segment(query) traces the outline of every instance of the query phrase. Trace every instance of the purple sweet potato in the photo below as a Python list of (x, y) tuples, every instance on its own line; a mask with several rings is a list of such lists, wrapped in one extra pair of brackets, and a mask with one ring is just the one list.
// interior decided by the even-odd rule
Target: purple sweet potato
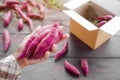
[(68, 42), (66, 40), (65, 42), (62, 49), (56, 53), (55, 58), (55, 60), (57, 60), (61, 58), (68, 50)]
[(0, 11), (6, 9), (6, 5), (0, 5)]
[(3, 20), (4, 26), (8, 26), (10, 23), (12, 15), (12, 12), (9, 10), (5, 16), (4, 14), (4, 19)]
[(38, 19), (43, 20), (44, 18), (44, 16), (37, 13), (29, 13), (26, 15), (30, 18)]
[(55, 24), (54, 25), (51, 30), (47, 35), (48, 36), (44, 37), (38, 45), (35, 51), (33, 56), (32, 57), (33, 59), (37, 59), (43, 57), (45, 53), (45, 52), (50, 50), (53, 44), (57, 43), (58, 39), (57, 41), (58, 37), (58, 28), (59, 26)]
[(85, 76), (87, 76), (89, 71), (88, 63), (87, 59), (83, 58), (81, 60), (81, 67), (83, 72)]
[(106, 23), (108, 22), (106, 21), (99, 21), (101, 22), (97, 23), (97, 27), (99, 28)]
[(21, 17), (19, 20), (18, 18), (18, 31), (22, 30), (24, 25), (23, 20)]
[(106, 15), (104, 16), (106, 20), (107, 21), (108, 21), (112, 19), (113, 17), (113, 15)]
[(31, 32), (32, 30), (33, 24), (32, 20), (28, 17), (26, 15), (20, 8), (16, 7), (15, 8), (15, 9), (20, 15), (25, 21), (26, 19), (26, 21), (29, 25)]
[(100, 22), (104, 20), (106, 20), (105, 16), (99, 16), (95, 19), (99, 22)]
[(7, 5), (19, 4), (19, 1), (17, 0), (6, 0), (5, 3)]
[(58, 33), (58, 42), (62, 39), (64, 31), (64, 26), (59, 26)]
[(66, 59), (64, 62), (64, 68), (69, 72), (75, 75), (76, 76), (80, 76), (80, 71), (77, 69), (78, 68), (68, 62)]
[(9, 34), (8, 30), (5, 29), (3, 32), (4, 45), (4, 51), (7, 51), (9, 49), (11, 42), (10, 38), (10, 34)]
[(25, 45), (25, 46), (20, 55), (18, 58), (19, 59), (23, 59), (25, 57), (27, 50), (31, 43), (35, 38), (35, 36), (32, 36), (27, 42)]
[[(52, 25), (49, 25), (45, 26), (41, 29), (42, 28), (36, 29), (36, 31), (32, 33), (30, 38), (25, 45), (24, 49), (22, 50), (21, 54), (18, 58), (18, 59), (22, 59), (23, 58), (27, 56), (25, 55), (29, 55), (30, 54), (31, 55), (30, 53), (28, 54), (27, 53), (29, 47), (31, 46), (31, 48), (33, 43), (31, 43), (35, 40), (37, 39), (35, 38), (39, 38), (36, 36), (40, 36), (38, 35), (42, 33), (40, 32), (43, 32), (43, 28), (45, 30), (50, 28), (51, 26)], [(32, 52), (32, 54), (33, 54), (33, 53)]]
[(112, 19), (113, 17), (113, 15), (102, 15), (104, 16), (99, 16), (95, 19), (99, 22), (104, 21), (108, 21)]

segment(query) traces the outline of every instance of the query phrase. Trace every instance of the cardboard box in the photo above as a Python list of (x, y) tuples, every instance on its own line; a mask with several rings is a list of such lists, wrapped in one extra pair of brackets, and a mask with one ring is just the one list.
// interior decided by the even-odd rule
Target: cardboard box
[[(86, 0), (80, 0), (78, 1), (72, 0), (68, 2), (63, 5), (69, 9), (67, 10), (62, 11), (67, 14), (69, 17), (70, 15), (70, 29), (71, 33), (72, 33), (86, 44), (93, 49), (96, 49), (97, 48), (108, 40), (112, 36), (117, 32), (120, 30), (120, 17), (116, 16), (109, 11), (105, 9), (98, 4), (92, 1)], [(114, 15), (114, 18), (113, 18), (101, 27), (99, 28), (92, 23), (91, 24), (92, 19), (93, 21), (97, 16), (106, 15), (109, 14)]]

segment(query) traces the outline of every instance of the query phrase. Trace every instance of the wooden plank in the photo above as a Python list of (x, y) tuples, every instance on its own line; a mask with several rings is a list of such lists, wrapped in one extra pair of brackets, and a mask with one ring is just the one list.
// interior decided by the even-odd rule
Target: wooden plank
[[(119, 80), (120, 78), (119, 73), (120, 75), (120, 71), (119, 67), (120, 65), (119, 63), (120, 59), (93, 59), (89, 58), (88, 60), (89, 66), (89, 73), (88, 77), (85, 77), (82, 72), (80, 66), (80, 58), (76, 59), (72, 58), (67, 58), (63, 59), (57, 62), (54, 62), (54, 59), (51, 58), (46, 61), (42, 63), (34, 64), (36, 65), (29, 66), (23, 69), (22, 74), (20, 78), (17, 80)], [(81, 74), (81, 76), (79, 77), (72, 76), (72, 75), (65, 71), (64, 66), (63, 67), (64, 61), (66, 59), (70, 62), (70, 63), (74, 65), (80, 70)]]

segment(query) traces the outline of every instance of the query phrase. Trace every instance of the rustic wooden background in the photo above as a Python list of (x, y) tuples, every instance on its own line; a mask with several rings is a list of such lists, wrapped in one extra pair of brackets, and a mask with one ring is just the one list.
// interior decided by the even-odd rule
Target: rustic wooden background
[[(55, 21), (59, 21), (61, 25), (64, 25), (67, 33), (70, 33), (70, 37), (68, 40), (69, 42), (69, 49), (67, 54), (60, 60), (56, 62), (54, 60), (54, 54), (52, 54), (48, 60), (44, 62), (29, 66), (23, 69), (22, 72), (21, 77), (17, 80), (120, 80), (120, 31), (115, 34), (115, 35), (111, 37), (111, 39), (101, 46), (95, 50), (90, 49), (90, 48), (73, 35), (70, 32), (69, 27), (70, 23), (69, 22), (69, 17), (61, 11), (52, 9), (46, 9), (46, 15), (44, 20), (43, 21), (39, 21), (35, 20), (34, 23), (34, 30), (38, 25), (42, 25), (51, 24), (55, 22)], [(18, 47), (18, 46), (25, 36), (29, 34), (30, 33), (29, 29), (27, 25), (25, 25), (23, 30), (20, 32), (17, 31), (17, 24), (16, 20), (12, 20), (11, 24), (6, 28), (9, 30), (11, 37), (11, 41), (12, 41), (10, 49), (5, 53), (3, 50), (3, 41), (2, 32), (4, 28), (3, 23), (3, 19), (1, 14), (0, 16), (0, 59), (9, 55), (15, 52), (15, 51)], [(120, 0), (93, 0), (99, 3), (100, 5), (114, 13), (116, 15), (120, 16)], [(66, 59), (78, 68), (81, 72), (81, 76), (79, 77), (75, 77), (66, 72), (63, 65), (65, 59)], [(89, 67), (90, 71), (88, 77), (85, 77), (82, 73), (81, 69), (80, 68), (80, 59), (84, 57), (88, 59)], [(59, 50), (62, 46), (62, 43), (58, 44), (58, 46)]]

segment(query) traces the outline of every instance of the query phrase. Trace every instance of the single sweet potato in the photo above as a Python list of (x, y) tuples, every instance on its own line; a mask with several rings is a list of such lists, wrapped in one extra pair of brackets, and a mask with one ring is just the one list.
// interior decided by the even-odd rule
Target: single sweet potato
[(80, 76), (80, 71), (77, 69), (78, 68), (68, 62), (66, 59), (64, 62), (64, 68), (69, 72), (76, 76)]
[(6, 9), (7, 6), (5, 5), (0, 5), (0, 11)]
[(83, 72), (85, 76), (87, 76), (89, 71), (88, 63), (87, 59), (83, 58), (81, 60), (81, 67)]
[(43, 20), (44, 18), (44, 16), (37, 13), (29, 13), (26, 15), (30, 18)]
[(19, 59), (23, 59), (25, 57), (27, 50), (31, 43), (35, 38), (35, 36), (32, 36), (27, 42), (25, 45), (25, 46), (20, 55), (18, 58)]
[(105, 24), (106, 22), (107, 24), (107, 21), (103, 21), (105, 20), (101, 21), (98, 23), (97, 24), (98, 29), (99, 28)]
[(65, 42), (62, 49), (56, 53), (55, 58), (55, 60), (59, 60), (66, 52), (67, 54), (68, 48), (68, 42), (66, 40)]
[(7, 13), (7, 14), (4, 15), (4, 17), (3, 22), (5, 27), (7, 27), (10, 23), (12, 15), (12, 13), (10, 9)]
[(22, 30), (24, 25), (23, 20), (21, 17), (19, 20), (18, 18), (18, 31)]
[(106, 20), (107, 21), (108, 21), (112, 19), (113, 17), (113, 15), (106, 15), (104, 16)]
[(4, 45), (4, 51), (7, 51), (9, 48), (11, 43), (10, 36), (10, 35), (7, 29), (6, 28), (3, 32)]
[(95, 19), (99, 22), (107, 19), (103, 16), (99, 16)]
[(19, 4), (19, 1), (17, 0), (6, 0), (5, 3), (7, 5)]

